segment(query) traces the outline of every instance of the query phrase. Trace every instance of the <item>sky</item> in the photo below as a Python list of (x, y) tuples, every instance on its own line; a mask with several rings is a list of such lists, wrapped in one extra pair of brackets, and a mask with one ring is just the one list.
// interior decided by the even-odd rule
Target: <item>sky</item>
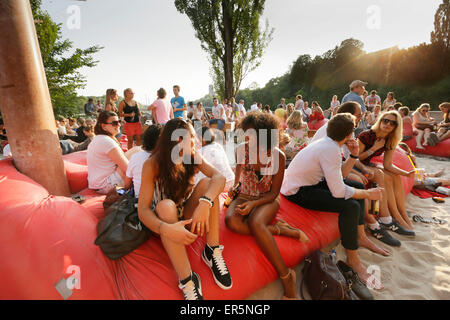
[[(172, 0), (89, 0), (85, 1), (65, 0), (42, 0), (42, 6), (57, 23), (62, 23), (62, 36), (72, 41), (75, 49), (97, 45), (105, 47), (93, 57), (100, 62), (93, 68), (82, 68), (81, 73), (87, 77), (87, 86), (77, 93), (87, 96), (102, 96), (108, 88), (116, 88), (122, 96), (125, 88), (131, 87), (135, 93), (135, 99), (145, 104), (151, 104), (155, 99), (157, 90), (162, 86), (172, 97), (172, 86), (177, 84), (182, 88), (180, 93), (187, 100), (196, 100), (208, 93), (209, 86), (212, 82), (207, 53), (202, 50), (189, 19), (177, 11)], [(395, 46), (406, 48), (430, 41), (430, 34), (434, 27), (434, 15), (442, 0), (266, 0), (265, 8), (261, 25), (267, 20), (274, 30), (273, 39), (265, 50), (261, 65), (244, 79), (241, 89), (255, 82), (262, 87), (271, 79), (287, 72), (294, 61), (302, 54), (320, 55), (351, 37), (363, 41), (365, 52), (372, 52)]]

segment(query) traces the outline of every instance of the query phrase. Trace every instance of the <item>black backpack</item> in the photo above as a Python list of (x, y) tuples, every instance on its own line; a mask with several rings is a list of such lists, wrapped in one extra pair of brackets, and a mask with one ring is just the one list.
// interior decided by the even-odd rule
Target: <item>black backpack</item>
[(124, 195), (105, 210), (105, 217), (100, 220), (97, 225), (97, 237), (94, 243), (99, 246), (105, 255), (109, 258), (113, 260), (120, 258), (131, 252), (137, 248), (143, 243), (149, 239), (151, 232), (146, 226), (141, 223), (138, 217), (137, 205), (138, 199), (133, 196), (128, 195)]

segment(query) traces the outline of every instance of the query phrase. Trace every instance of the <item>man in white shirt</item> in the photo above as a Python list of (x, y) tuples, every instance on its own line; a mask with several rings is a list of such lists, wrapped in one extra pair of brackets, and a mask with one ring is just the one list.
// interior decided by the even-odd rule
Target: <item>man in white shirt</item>
[[(295, 156), (285, 173), (281, 192), (289, 200), (307, 209), (339, 213), (339, 227), (342, 243), (347, 255), (347, 263), (358, 275), (365, 284), (371, 277), (359, 258), (357, 250), (359, 245), (366, 246), (366, 242), (371, 240), (364, 236), (364, 224), (365, 206), (364, 199), (377, 200), (381, 199), (382, 191), (379, 187), (367, 190), (359, 189), (360, 184), (354, 184), (355, 188), (343, 182), (343, 176), (346, 176), (353, 166), (359, 154), (359, 145), (353, 137), (354, 124), (354, 116), (347, 113), (337, 115), (328, 122), (327, 137), (310, 144)], [(347, 145), (351, 153), (345, 164), (342, 164), (341, 149), (342, 145)], [(380, 282), (373, 284), (375, 289), (383, 288)], [(343, 173), (342, 166), (346, 168)]]
[(242, 99), (239, 101), (238, 108), (240, 115), (239, 117), (242, 118), (246, 116), (246, 110), (244, 106), (244, 100)]
[(217, 98), (214, 98), (213, 101), (212, 113), (214, 118), (209, 120), (209, 124), (217, 124), (217, 128), (218, 130), (222, 130), (226, 120), (225, 110), (223, 105), (219, 103)]
[(304, 101), (302, 99), (302, 95), (297, 95), (296, 98), (296, 100), (294, 108), (295, 110), (299, 110), (304, 107)]
[(368, 111), (372, 112), (374, 107), (379, 104), (380, 106), (381, 104), (381, 99), (378, 94), (377, 96), (377, 92), (376, 90), (372, 90), (369, 96), (366, 97), (365, 102), (366, 105), (368, 109)]
[(250, 107), (250, 111), (258, 111), (258, 106), (257, 102), (254, 102)]

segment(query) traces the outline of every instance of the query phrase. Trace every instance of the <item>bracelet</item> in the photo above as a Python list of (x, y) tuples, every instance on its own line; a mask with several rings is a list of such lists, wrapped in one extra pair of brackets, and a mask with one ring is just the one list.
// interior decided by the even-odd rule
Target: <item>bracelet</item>
[(206, 202), (210, 204), (210, 206), (211, 208), (214, 204), (214, 202), (209, 198), (205, 196), (201, 196), (199, 199), (199, 201), (203, 201)]
[(355, 156), (351, 154), (350, 154), (350, 157), (353, 159), (357, 159), (360, 157), (356, 156)]
[(366, 151), (369, 156), (371, 156), (374, 152), (370, 150), (368, 150)]

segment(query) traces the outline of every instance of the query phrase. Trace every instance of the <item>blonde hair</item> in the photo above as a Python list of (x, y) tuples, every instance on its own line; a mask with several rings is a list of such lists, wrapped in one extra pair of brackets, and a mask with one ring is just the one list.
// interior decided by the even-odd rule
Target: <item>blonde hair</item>
[(302, 113), (298, 110), (294, 110), (287, 119), (286, 124), (288, 128), (293, 130), (297, 130), (301, 129), (303, 125), (303, 122), (302, 117), (303, 119)]
[(117, 109), (115, 103), (116, 102), (113, 102), (111, 98), (112, 98), (113, 95), (117, 94), (117, 90), (115, 89), (108, 89), (106, 90), (105, 103), (105, 108), (109, 103), (113, 108), (114, 110), (111, 111), (117, 111)]
[(399, 112), (395, 110), (390, 110), (392, 111), (387, 111), (382, 113), (375, 123), (370, 129), (376, 132), (380, 129), (380, 125), (382, 121), (385, 117), (387, 115), (394, 115), (396, 118), (397, 123), (398, 123), (396, 127), (385, 139), (386, 139), (386, 143), (385, 145), (388, 150), (394, 150), (401, 141), (402, 141), (403, 137), (403, 132), (402, 117), (399, 113)]
[(283, 148), (287, 145), (288, 145), (291, 139), (289, 135), (286, 133), (284, 132), (280, 134), (279, 149)]

